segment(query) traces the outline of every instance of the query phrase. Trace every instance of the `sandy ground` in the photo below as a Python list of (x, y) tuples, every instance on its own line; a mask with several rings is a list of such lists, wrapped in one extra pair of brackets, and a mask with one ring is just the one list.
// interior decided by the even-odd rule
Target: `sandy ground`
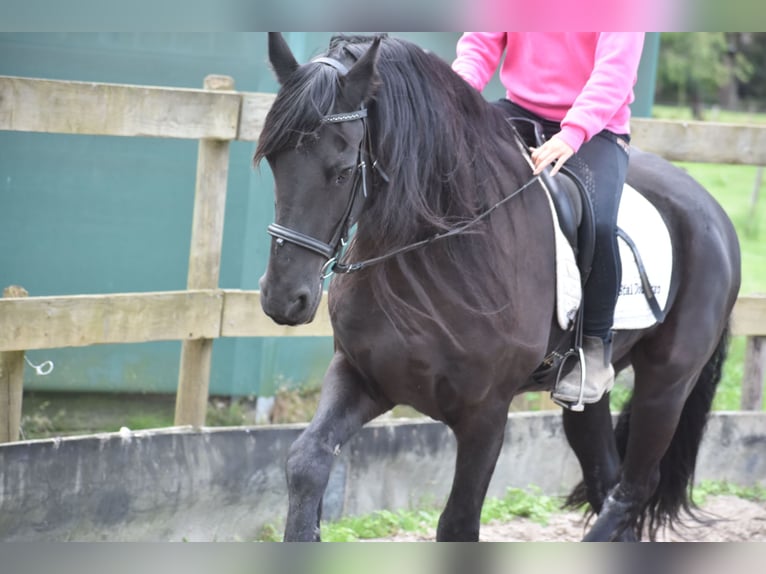
[[(659, 537), (659, 541), (696, 541), (703, 542), (766, 541), (766, 502), (755, 502), (742, 499), (734, 496), (721, 495), (708, 497), (702, 508), (714, 522), (702, 525), (692, 524), (675, 532), (666, 532)], [(585, 524), (581, 513), (569, 513), (552, 514), (546, 526), (521, 517), (510, 522), (483, 524), (480, 537), (482, 541), (502, 542), (525, 541), (579, 541), (584, 533)], [(431, 532), (424, 535), (405, 533), (386, 540), (395, 541), (434, 541), (435, 533)]]

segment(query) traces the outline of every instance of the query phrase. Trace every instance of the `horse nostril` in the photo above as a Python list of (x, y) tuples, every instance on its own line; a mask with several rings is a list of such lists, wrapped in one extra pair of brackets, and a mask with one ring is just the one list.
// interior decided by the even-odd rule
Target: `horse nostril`
[(307, 308), (308, 302), (308, 293), (300, 293), (296, 299), (295, 304), (296, 310), (303, 312)]
[(290, 304), (290, 314), (293, 316), (304, 314), (309, 307), (309, 304), (311, 300), (311, 291), (306, 287), (305, 289), (300, 289), (296, 291)]

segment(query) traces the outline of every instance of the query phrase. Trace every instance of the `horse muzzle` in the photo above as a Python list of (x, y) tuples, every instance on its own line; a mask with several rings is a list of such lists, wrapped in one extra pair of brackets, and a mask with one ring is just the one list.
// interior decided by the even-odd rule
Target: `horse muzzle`
[(293, 286), (270, 280), (268, 271), (259, 281), (261, 296), (261, 305), (265, 314), (278, 324), (292, 326), (309, 323), (314, 319), (321, 297), (321, 283), (317, 280), (314, 285), (304, 284)]

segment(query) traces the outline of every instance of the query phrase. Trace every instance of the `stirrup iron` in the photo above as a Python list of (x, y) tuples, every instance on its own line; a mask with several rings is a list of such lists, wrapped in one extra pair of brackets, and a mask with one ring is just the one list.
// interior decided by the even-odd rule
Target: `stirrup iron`
[[(557, 404), (574, 412), (583, 412), (585, 407), (583, 400), (584, 396), (586, 375), (585, 356), (582, 344), (580, 344), (565, 353), (559, 367), (551, 396), (552, 400)], [(557, 399), (554, 394), (557, 386), (561, 378), (561, 373), (566, 362), (570, 356), (576, 356), (580, 366), (580, 379), (578, 399), (575, 403), (570, 403)]]

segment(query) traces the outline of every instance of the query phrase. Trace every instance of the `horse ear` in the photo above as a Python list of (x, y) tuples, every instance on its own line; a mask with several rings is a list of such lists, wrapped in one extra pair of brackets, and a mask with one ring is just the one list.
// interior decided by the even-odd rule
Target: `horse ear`
[(381, 37), (377, 36), (373, 41), (370, 47), (367, 51), (354, 65), (343, 79), (343, 93), (346, 100), (354, 107), (361, 105), (373, 96), (379, 84), (379, 80), (376, 69), (376, 64)]
[(295, 72), (299, 66), (282, 34), (278, 32), (268, 32), (268, 50), (269, 60), (274, 70), (280, 85), (284, 84), (290, 75)]

